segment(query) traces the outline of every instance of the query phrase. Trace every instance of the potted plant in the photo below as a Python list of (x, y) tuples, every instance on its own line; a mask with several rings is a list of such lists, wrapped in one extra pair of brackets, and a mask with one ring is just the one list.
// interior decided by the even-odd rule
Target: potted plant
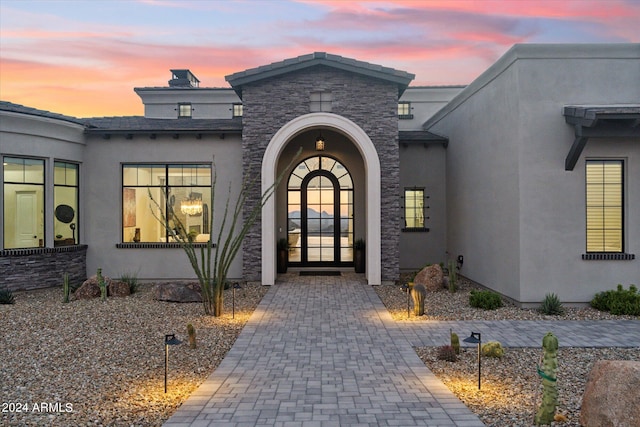
[(354, 264), (356, 273), (364, 273), (366, 264), (365, 263), (366, 258), (365, 255), (366, 251), (364, 239), (360, 238), (354, 242)]
[(288, 242), (286, 238), (279, 238), (277, 245), (277, 273), (286, 273), (288, 265), (288, 251), (289, 247)]

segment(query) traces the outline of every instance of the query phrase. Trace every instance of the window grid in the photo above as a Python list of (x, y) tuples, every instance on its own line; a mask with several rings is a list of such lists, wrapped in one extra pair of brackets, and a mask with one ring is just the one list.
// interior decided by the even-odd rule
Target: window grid
[(234, 103), (232, 107), (232, 111), (233, 117), (242, 117), (243, 115), (243, 104), (241, 103)]
[(623, 177), (624, 169), (623, 160), (587, 160), (586, 165), (586, 252), (612, 252), (619, 253), (624, 251), (623, 206), (624, 181)]
[(54, 161), (54, 205), (56, 210), (61, 206), (67, 206), (72, 208), (74, 215), (70, 222), (64, 222), (59, 219), (69, 220), (63, 216), (59, 218), (58, 213), (54, 211), (54, 231), (55, 235), (54, 246), (64, 246), (78, 243), (80, 239), (78, 223), (79, 217), (78, 209), (79, 205), (79, 164), (58, 161)]
[(413, 119), (413, 115), (411, 112), (411, 103), (409, 102), (399, 102), (398, 105), (398, 118), (401, 119)]
[(425, 196), (423, 188), (406, 188), (404, 194), (404, 219), (405, 229), (425, 229), (425, 217), (424, 213), (425, 207)]
[(191, 118), (193, 109), (191, 103), (179, 103), (178, 106), (178, 117), (181, 118)]

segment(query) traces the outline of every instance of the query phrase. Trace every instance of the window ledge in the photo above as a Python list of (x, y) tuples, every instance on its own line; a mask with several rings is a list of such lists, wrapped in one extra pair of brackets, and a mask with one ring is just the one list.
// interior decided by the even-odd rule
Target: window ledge
[(635, 260), (635, 254), (621, 253), (616, 253), (600, 252), (598, 253), (594, 252), (582, 254), (582, 260)]
[(404, 120), (413, 119), (414, 117), (414, 115), (412, 114), (400, 114), (399, 116), (398, 114), (398, 119)]
[[(116, 248), (121, 249), (164, 249), (166, 248), (171, 249), (178, 248), (182, 248), (182, 244), (177, 242), (171, 242), (167, 243), (163, 242), (149, 242), (143, 243), (127, 242), (125, 243), (120, 243), (116, 244)], [(195, 248), (207, 248), (207, 242), (195, 242), (191, 244)], [(212, 248), (216, 248), (216, 244), (211, 244)]]
[(419, 227), (415, 228), (403, 228), (402, 231), (405, 232), (429, 232), (430, 230), (429, 228)]
[(0, 250), (0, 257), (28, 256), (30, 255), (52, 253), (77, 252), (86, 250), (88, 246), (83, 244), (78, 244), (76, 245), (72, 245), (56, 247), (34, 248), (28, 248), (6, 249)]

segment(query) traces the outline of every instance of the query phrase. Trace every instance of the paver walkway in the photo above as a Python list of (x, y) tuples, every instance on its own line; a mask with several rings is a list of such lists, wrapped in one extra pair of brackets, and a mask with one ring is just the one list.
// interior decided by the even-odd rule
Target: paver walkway
[(440, 345), (449, 341), (449, 329), (483, 332), (483, 341), (497, 339), (507, 346), (539, 346), (541, 338), (550, 328), (557, 332), (561, 326), (563, 336), (575, 336), (573, 342), (563, 339), (563, 345), (594, 346), (640, 346), (640, 321), (588, 322), (553, 322), (553, 329), (549, 322), (394, 322), (373, 289), (353, 273), (337, 277), (296, 277), (272, 287), (253, 314), (234, 345), (220, 365), (164, 425), (168, 427), (187, 426), (415, 426), (480, 426), (484, 425), (419, 359), (411, 346)]

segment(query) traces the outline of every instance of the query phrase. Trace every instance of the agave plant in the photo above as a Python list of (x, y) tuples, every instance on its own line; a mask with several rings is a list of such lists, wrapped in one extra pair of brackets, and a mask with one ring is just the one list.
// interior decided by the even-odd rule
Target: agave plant
[(564, 309), (562, 304), (558, 297), (555, 293), (548, 293), (543, 300), (539, 309), (540, 312), (547, 315), (559, 315), (563, 313)]

